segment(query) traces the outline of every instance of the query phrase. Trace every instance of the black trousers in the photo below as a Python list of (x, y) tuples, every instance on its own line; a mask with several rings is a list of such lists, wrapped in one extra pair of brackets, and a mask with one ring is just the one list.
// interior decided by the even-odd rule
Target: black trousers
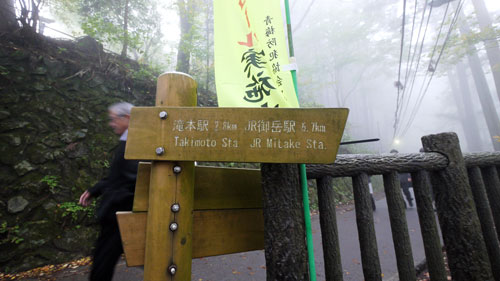
[(91, 267), (90, 281), (111, 281), (114, 273), (114, 269), (117, 262), (123, 252), (123, 249), (120, 236), (118, 224), (116, 218), (112, 220), (100, 221), (101, 231), (95, 245), (92, 268)]

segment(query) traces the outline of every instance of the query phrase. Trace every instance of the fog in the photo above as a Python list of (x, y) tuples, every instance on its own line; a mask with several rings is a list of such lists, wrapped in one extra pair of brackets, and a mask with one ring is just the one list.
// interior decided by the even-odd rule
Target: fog
[[(353, 147), (353, 151), (383, 153), (395, 148), (401, 152), (417, 152), (421, 146), (420, 138), (425, 135), (452, 131), (458, 133), (463, 151), (492, 151), (497, 141), (495, 136), (500, 135), (500, 126), (498, 122), (500, 82), (500, 56), (494, 62), (486, 51), (499, 52), (498, 44), (500, 33), (500, 3), (496, 0), (451, 1), (449, 6), (447, 0), (421, 1), (407, 1), (405, 9), (402, 0), (299, 0), (290, 2), (295, 54), (298, 66), (299, 95), (302, 106), (347, 107), (350, 111), (344, 139), (357, 139), (380, 138), (378, 142)], [(174, 66), (175, 54), (180, 35), (179, 21), (175, 6), (176, 1), (169, 0), (158, 6), (163, 39), (162, 51), (163, 57), (152, 61), (170, 61), (162, 65), (164, 69)], [(470, 55), (476, 55), (480, 62), (480, 71), (488, 86), (481, 88), (472, 76), (470, 61)], [(77, 35), (83, 34), (76, 26), (56, 21), (52, 26), (60, 30)], [(461, 23), (472, 31), (467, 34), (458, 31)], [(457, 72), (460, 62), (466, 78), (459, 78)], [(46, 17), (52, 17), (50, 6), (41, 10)], [(401, 35), (403, 11), (405, 15), (404, 39)], [(47, 35), (61, 37), (60, 33), (48, 30)], [(480, 3), (485, 4), (486, 13), (477, 10)], [(478, 89), (483, 95), (483, 104), (479, 100)], [(196, 0), (209, 6), (211, 1)], [(483, 110), (488, 111), (489, 126)], [(483, 27), (486, 20), (490, 21), (489, 27)], [(493, 73), (499, 77), (496, 86)], [(484, 110), (485, 104), (492, 108)], [(201, 12), (212, 13), (210, 9)], [(464, 100), (462, 93), (468, 97)]]
[[(300, 26), (294, 30), (295, 53), (299, 66), (299, 95), (303, 96), (302, 103), (311, 102), (327, 107), (348, 107), (350, 111), (346, 137), (354, 139), (380, 138), (380, 142), (365, 145), (358, 149), (382, 153), (394, 148), (402, 152), (418, 152), (421, 146), (420, 138), (425, 135), (452, 131), (458, 134), (463, 151), (479, 150), (488, 151), (493, 150), (492, 142), (484, 116), (466, 58), (464, 42), (457, 40), (457, 27), (453, 29), (444, 52), (426, 92), (420, 88), (425, 89), (430, 73), (426, 76), (429, 60), (446, 8), (446, 4), (433, 9), (424, 42), (419, 68), (410, 97), (408, 88), (403, 104), (408, 104), (401, 114), (397, 132), (394, 136), (394, 124), (398, 92), (397, 86), (401, 38), (402, 1), (299, 1), (292, 9), (292, 22), (299, 22), (310, 4), (314, 2)], [(456, 94), (452, 90), (451, 82), (456, 84), (455, 89), (460, 90), (456, 74), (456, 65), (459, 60), (465, 62), (472, 104), (466, 104), (471, 108), (476, 118), (479, 134), (474, 136), (480, 143), (474, 147), (467, 143), (464, 128), (464, 114)], [(408, 3), (406, 10), (406, 22), (400, 82), (405, 83), (414, 7), (413, 3)], [(483, 43), (479, 39), (476, 44), (494, 105), (498, 113), (499, 100)], [(477, 32), (475, 8), (467, 0), (461, 10), (467, 15), (459, 17), (459, 21), (467, 20)], [(418, 3), (411, 53), (420, 47), (421, 38), (416, 45), (417, 28), (421, 22), (424, 3)], [(457, 4), (451, 3), (438, 44), (442, 46)], [(487, 0), (490, 18), (498, 29), (499, 5)], [(415, 108), (420, 94), (422, 104)], [(416, 58), (410, 72), (416, 70)], [(410, 78), (405, 86), (410, 88)], [(413, 121), (408, 121), (413, 114)]]

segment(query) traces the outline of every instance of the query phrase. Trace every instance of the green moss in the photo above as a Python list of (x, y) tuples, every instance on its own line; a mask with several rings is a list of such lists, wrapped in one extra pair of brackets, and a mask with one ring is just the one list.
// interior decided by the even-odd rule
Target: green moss
[[(87, 56), (67, 58), (75, 54), (67, 44), (62, 46), (66, 51), (57, 54), (58, 46), (50, 47), (51, 54), (45, 56), (39, 47), (35, 55), (28, 49), (17, 45), (18, 51), (7, 48), (5, 44), (0, 44), (0, 54), (6, 54), (1, 58), (0, 79), (7, 82), (9, 87), (0, 87), (0, 166), (1, 180), (0, 198), (11, 198), (22, 194), (31, 204), (19, 214), (8, 214), (5, 202), (0, 209), (0, 222), (7, 222), (8, 231), (0, 235), (1, 239), (15, 236), (25, 240), (17, 244), (9, 242), (0, 245), (0, 272), (23, 270), (49, 263), (63, 262), (84, 254), (88, 254), (96, 237), (95, 220), (92, 213), (95, 208), (81, 210), (77, 202), (78, 196), (106, 173), (117, 139), (108, 126), (107, 108), (111, 103), (123, 100), (140, 105), (153, 105), (155, 96), (142, 93), (154, 93), (155, 81), (136, 81), (122, 73), (108, 73), (104, 67), (108, 65), (106, 61), (98, 62), (87, 61)], [(65, 79), (81, 70), (91, 68), (94, 73)], [(137, 72), (136, 78), (143, 74)], [(132, 85), (130, 89), (124, 85)], [(54, 246), (57, 240), (58, 247)]]

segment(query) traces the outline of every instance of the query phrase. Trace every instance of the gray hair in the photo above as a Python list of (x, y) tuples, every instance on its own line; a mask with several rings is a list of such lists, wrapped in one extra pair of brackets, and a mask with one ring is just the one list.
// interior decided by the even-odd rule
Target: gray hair
[(119, 116), (123, 116), (130, 115), (131, 113), (131, 108), (135, 105), (125, 102), (118, 102), (120, 103), (115, 103), (109, 106), (108, 109), (110, 111)]

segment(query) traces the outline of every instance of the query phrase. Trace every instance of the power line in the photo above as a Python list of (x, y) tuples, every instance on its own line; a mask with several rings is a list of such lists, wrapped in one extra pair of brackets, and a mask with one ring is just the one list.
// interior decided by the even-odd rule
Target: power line
[[(405, 73), (405, 79), (403, 85), (403, 92), (401, 96), (401, 100), (404, 101), (405, 97), (407, 81), (408, 81), (409, 70), (413, 64), (414, 54), (411, 60), (411, 64), (410, 65), (410, 60), (411, 54), (414, 31), (416, 17), (418, 2), (417, 4), (417, 0), (415, 0), (414, 11), (410, 40), (408, 55)], [(401, 113), (403, 106), (399, 106), (396, 108), (397, 122), (399, 122), (399, 118), (401, 117)], [(416, 40), (415, 45), (417, 44), (420, 34), (421, 26)], [(397, 130), (397, 124), (394, 129), (394, 134), (393, 138), (395, 137)], [(423, 15), (425, 14), (425, 10), (426, 6), (424, 4), (424, 11)], [(423, 23), (423, 17), (422, 19), (421, 23), (422, 21)], [(416, 46), (415, 49), (416, 51)]]
[[(399, 116), (403, 116), (407, 109), (409, 104), (409, 100), (411, 100), (411, 98), (416, 77), (418, 71), (424, 43), (432, 11), (432, 5), (430, 8), (425, 27), (420, 44), (420, 47), (417, 60), (416, 67), (411, 79), (411, 83), (409, 95), (407, 99), (406, 105), (402, 104), (404, 105), (400, 108)], [(425, 17), (425, 13), (427, 5), (427, 2), (425, 2), (424, 9), (422, 13), (422, 19), (420, 24), (419, 31), (417, 36), (417, 40), (415, 43), (415, 51), (413, 55), (411, 64), (410, 65), (410, 72), (414, 60), (417, 48), (418, 42), (422, 28)], [(402, 93), (406, 94), (406, 90), (408, 89), (408, 84), (405, 80), (406, 85)], [(395, 135), (398, 134), (396, 130)]]
[[(445, 12), (444, 13), (443, 17), (438, 34), (436, 38), (437, 38), (435, 43), (430, 57), (429, 66), (430, 67), (438, 44), (439, 38), (441, 34), (444, 23), (446, 19), (447, 14), (450, 4), (451, 1), (448, 1)], [(434, 68), (435, 70), (435, 67)]]
[[(417, 6), (418, 5), (417, 0), (415, 0), (414, 9), (414, 13), (412, 23), (411, 33), (410, 40), (408, 55), (406, 68), (405, 75), (405, 79), (404, 83), (406, 86), (407, 77), (408, 79), (409, 65), (410, 61), (411, 53), (413, 38), (415, 22), (416, 18)], [(417, 36), (417, 40), (418, 42), (418, 38)], [(404, 92), (403, 93), (404, 95)]]
[(406, 11), (406, 0), (404, 0), (403, 5), (402, 29), (401, 33), (401, 37), (400, 56), (399, 63), (398, 78), (396, 86), (397, 88), (397, 99), (395, 117), (394, 129), (394, 133), (393, 137), (395, 137), (397, 125), (398, 123), (398, 110), (400, 103), (401, 77), (401, 69), (403, 52), (404, 42), (405, 21)]
[[(428, 67), (423, 80), (422, 85), (424, 85), (427, 79), (427, 76), (429, 72), (431, 63), (432, 63), (432, 59), (434, 56), (435, 50), (437, 45), (439, 41), (440, 35), (445, 22), (446, 17), (449, 5), (449, 1), (448, 4), (442, 19), (440, 27), (438, 36), (436, 38), (436, 42), (435, 42), (431, 57), (429, 66)], [(404, 109), (404, 113), (408, 109), (411, 98), (413, 91), (414, 84), (416, 77), (418, 69), (418, 65), (417, 64), (417, 69), (415, 72), (411, 86), (409, 98), (407, 100), (406, 105)], [(415, 115), (416, 106), (414, 106), (409, 115), (408, 119), (409, 121), (412, 117), (414, 113)], [(422, 99), (421, 94), (422, 96), (422, 86), (421, 88), (418, 95), (417, 96), (417, 102)], [(423, 40), (419, 56), (419, 62), (422, 50), (423, 44)], [(403, 130), (403, 131), (406, 130), (406, 126)], [(433, 6), (431, 4), (431, 10)], [(429, 18), (428, 21), (430, 19), (430, 15), (429, 14)]]
[[(396, 136), (401, 115), (402, 111), (402, 104), (401, 106), (402, 101), (398, 90), (398, 97), (396, 106), (394, 132), (394, 137)], [(411, 60), (410, 67), (406, 69), (405, 80), (403, 87), (403, 91), (402, 95), (404, 98), (404, 96), (406, 92), (409, 69), (410, 68), (411, 69), (412, 67), (416, 52), (414, 52)], [(417, 46), (418, 42), (422, 28), (423, 22), (425, 17), (425, 13), (427, 6), (427, 2), (425, 2), (420, 25), (419, 30), (415, 44)], [(416, 11), (417, 7), (415, 5), (415, 12), (414, 12), (416, 15)], [(411, 47), (411, 41), (410, 43), (410, 49)], [(415, 49), (416, 51), (416, 46)]]
[[(450, 22), (450, 27), (444, 41), (438, 57), (435, 66), (436, 69), (439, 62), (452, 32), (458, 20), (458, 18), (460, 14), (461, 9), (463, 8), (464, 2), (463, 0), (459, 0), (456, 11), (451, 23)], [(415, 108), (416, 109), (414, 113), (409, 121), (402, 134), (403, 137), (407, 132), (411, 126), (412, 122), (413, 122), (420, 107), (424, 97), (428, 90), (430, 83), (431, 82), (434, 75), (435, 71), (433, 71), (430, 78), (426, 85), (422, 95), (417, 104)], [(421, 91), (423, 88), (424, 84), (422, 84), (422, 86)]]
[(407, 100), (406, 98), (406, 103), (403, 108), (401, 114), (405, 113), (409, 105), (409, 102), (411, 99), (416, 78), (420, 64), (424, 43), (430, 20), (433, 7), (431, 6), (429, 10), (429, 15), (428, 15), (426, 24), (420, 45), (416, 66), (411, 83), (410, 91)]
[[(417, 97), (417, 105), (412, 110), (410, 114), (409, 121), (408, 125), (403, 129), (403, 131), (402, 135), (404, 135), (408, 129), (409, 123), (410, 125), (413, 121), (415, 116), (423, 99), (423, 94), (422, 89), (426, 82), (427, 78), (429, 72), (432, 72), (431, 77), (429, 80), (429, 84), (430, 82), (437, 66), (437, 64), (433, 66), (432, 65), (433, 60), (434, 56), (439, 40), (448, 12), (448, 10), (450, 2), (448, 2), (446, 8), (445, 12), (444, 12), (440, 27), (431, 55), (429, 63), (429, 65), (425, 74), (419, 93)], [(407, 102), (409, 105), (409, 100)]]
[[(399, 81), (398, 85), (398, 91), (402, 86), (403, 90), (403, 91), (400, 98), (398, 97), (395, 115), (395, 119), (394, 130), (393, 138), (394, 138), (396, 134), (397, 128), (399, 122), (399, 118), (401, 113), (402, 106), (400, 106), (400, 102), (404, 101), (405, 93), (404, 87), (405, 87), (408, 76), (408, 74), (411, 52), (413, 39), (415, 23), (416, 18), (417, 6), (417, 0), (415, 0), (414, 7), (414, 11), (413, 15), (411, 31), (410, 36), (410, 41), (406, 66), (404, 82)], [(417, 40), (418, 42), (418, 38), (417, 36)], [(402, 42), (403, 44), (403, 39)]]
[[(453, 29), (458, 19), (458, 17), (463, 6), (464, 2), (464, 1), (461, 0), (457, 6), (457, 9), (451, 23), (446, 37), (444, 41), (439, 55), (436, 63), (436, 67), (439, 62), (450, 36)], [(435, 71), (431, 73), (431, 76), (427, 82), (427, 84), (424, 91), (422, 93), (422, 90), (425, 84), (425, 79), (422, 85), (420, 90), (419, 99), (417, 100), (417, 104), (414, 109), (415, 112), (412, 112), (411, 118), (408, 124), (405, 129), (404, 134), (406, 133), (414, 119), (418, 110), (419, 109), (424, 97), (427, 92), (429, 86), (435, 72)]]

